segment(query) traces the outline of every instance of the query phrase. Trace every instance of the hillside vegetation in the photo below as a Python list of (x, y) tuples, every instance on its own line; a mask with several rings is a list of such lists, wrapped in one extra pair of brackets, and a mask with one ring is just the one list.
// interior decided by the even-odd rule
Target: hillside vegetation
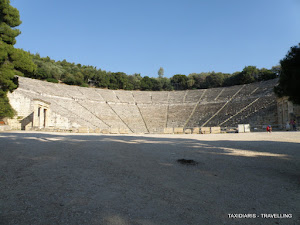
[(153, 91), (174, 90), (199, 89), (229, 86), (252, 83), (254, 82), (276, 78), (279, 73), (280, 68), (279, 66), (273, 67), (269, 70), (264, 68), (260, 69), (254, 66), (247, 66), (240, 72), (236, 72), (232, 74), (217, 72), (212, 72), (192, 73), (188, 75), (180, 74), (176, 74), (169, 78), (163, 77), (160, 73), (158, 78), (146, 76), (143, 77), (139, 74), (128, 75), (123, 72), (110, 72), (99, 69), (93, 66), (89, 66), (67, 62), (66, 60), (60, 61), (53, 60), (48, 57), (42, 57), (38, 54), (31, 54), (33, 61), (37, 66), (37, 68), (34, 73), (26, 74), (27, 77), (54, 82), (62, 82), (71, 85), (86, 86), (84, 87), (92, 86), (111, 89), (138, 90), (149, 90)]

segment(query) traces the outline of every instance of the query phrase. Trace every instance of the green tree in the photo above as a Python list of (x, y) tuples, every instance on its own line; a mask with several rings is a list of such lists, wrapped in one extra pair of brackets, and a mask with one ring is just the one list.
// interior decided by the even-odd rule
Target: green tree
[(195, 84), (195, 81), (193, 76), (188, 76), (187, 85), (189, 89), (193, 89)]
[(299, 89), (300, 85), (300, 43), (296, 46), (291, 47), (289, 51), (285, 57), (280, 62), (281, 68), (281, 72), (279, 80), (279, 84), (273, 89), (278, 97), (288, 96), (290, 101), (291, 101), (296, 104), (300, 104), (300, 93)]
[(245, 84), (252, 83), (256, 80), (258, 79), (259, 74), (259, 70), (254, 66), (248, 66), (244, 68), (242, 72), (238, 75), (239, 84)]
[(163, 78), (164, 74), (164, 71), (163, 67), (160, 67), (159, 71), (158, 69), (158, 76), (159, 78)]
[(172, 87), (171, 83), (170, 79), (169, 79), (165, 77), (161, 78), (158, 79), (158, 80), (160, 83), (161, 88), (162, 86), (162, 90), (169, 91), (173, 90), (173, 85)]
[(266, 69), (267, 68), (263, 68), (259, 70), (258, 80), (260, 81), (265, 80), (273, 79), (277, 77), (276, 73), (274, 71)]
[(224, 81), (224, 75), (221, 73), (217, 73), (213, 72), (208, 76), (206, 78), (206, 84), (208, 88), (221, 87), (223, 85)]
[(141, 81), (141, 90), (145, 90), (148, 91), (152, 90), (153, 86), (153, 84), (151, 78), (150, 78), (147, 76), (146, 76), (142, 78)]
[(161, 91), (162, 89), (162, 83), (160, 81), (161, 78), (156, 79), (154, 78), (150, 78), (152, 83), (152, 90), (155, 91)]
[(188, 77), (185, 75), (179, 74), (174, 75), (171, 79), (171, 83), (175, 90), (186, 90), (187, 88), (187, 83)]
[(14, 75), (32, 74), (36, 67), (31, 58), (29, 53), (19, 49), (15, 49), (13, 46), (16, 42), (16, 38), (20, 33), (19, 29), (14, 28), (21, 24), (21, 22), (18, 10), (10, 5), (10, 0), (0, 0), (0, 89), (0, 117), (11, 117), (14, 115), (14, 111), (10, 105), (7, 97), (7, 93), (12, 91), (17, 88), (18, 84), (17, 80)]
[(141, 79), (142, 79), (141, 75), (136, 73), (136, 74), (131, 75), (128, 77), (128, 81), (130, 85), (131, 88), (132, 86), (132, 90), (137, 90), (141, 88)]
[(224, 79), (223, 86), (230, 86), (237, 85), (239, 84), (239, 80), (238, 76), (239, 76), (241, 72), (237, 71), (238, 72), (235, 72), (232, 74), (228, 76)]
[(192, 73), (187, 76), (190, 77), (195, 81), (195, 82), (193, 86), (191, 87), (193, 88), (200, 89), (207, 88), (206, 79), (207, 76), (211, 74), (207, 73), (204, 73), (205, 72), (201, 73)]

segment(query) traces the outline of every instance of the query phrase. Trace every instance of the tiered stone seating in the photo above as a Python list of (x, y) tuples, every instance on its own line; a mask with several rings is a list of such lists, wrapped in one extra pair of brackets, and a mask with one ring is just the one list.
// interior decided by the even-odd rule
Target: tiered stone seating
[[(15, 92), (25, 96), (32, 101), (35, 99), (39, 99), (49, 102), (52, 114), (51, 119), (51, 123), (61, 127), (84, 127), (104, 129), (126, 129), (130, 132), (139, 133), (161, 133), (167, 127), (179, 127), (190, 128), (202, 126), (235, 126), (240, 123), (248, 123), (253, 124), (262, 123), (265, 121), (273, 121), (272, 113), (276, 113), (276, 98), (273, 92), (273, 87), (277, 83), (278, 79), (246, 85), (202, 90), (172, 91), (168, 92), (134, 91), (112, 90), (80, 87), (61, 84), (57, 84), (20, 77), (19, 80), (19, 88)], [(26, 102), (26, 106), (27, 112), (30, 104)]]
[(270, 106), (275, 105), (276, 105), (276, 99), (273, 97), (275, 96), (268, 96), (264, 97), (261, 97), (252, 104), (247, 108), (231, 119), (229, 120), (221, 126), (235, 126), (240, 123), (246, 123), (255, 124), (256, 122), (256, 120), (249, 120), (250, 116), (254, 116), (254, 113), (256, 117), (260, 115), (261, 117), (267, 116), (266, 114), (268, 110), (267, 110)]
[(41, 81), (33, 79), (23, 77), (19, 77), (19, 88), (22, 89), (32, 92), (39, 93), (37, 94), (42, 94), (46, 92), (47, 94), (47, 89), (45, 89), (41, 82)]
[(241, 101), (234, 99), (226, 104), (222, 110), (213, 118), (205, 125), (210, 127), (214, 126), (218, 126), (225, 121), (231, 117), (235, 116), (238, 113), (245, 107), (246, 107), (250, 104), (256, 99), (250, 98), (249, 98)]
[[(65, 97), (69, 97), (66, 93), (61, 90), (58, 85), (53, 83), (47, 82), (39, 82), (39, 87), (42, 88), (42, 93), (45, 95), (56, 96)], [(37, 89), (31, 89), (37, 91), (39, 90)], [(28, 85), (24, 85), (25, 88)], [(41, 92), (40, 90), (39, 92)]]
[(114, 91), (105, 89), (95, 89), (96, 93), (100, 95), (105, 100), (103, 101), (110, 102), (120, 102), (116, 95)]
[(90, 88), (83, 87), (79, 88), (80, 92), (84, 95), (86, 99), (93, 101), (101, 102), (105, 102), (105, 101), (101, 95), (96, 91), (98, 89), (94, 88)]
[(122, 120), (129, 128), (132, 132), (137, 133), (148, 133), (148, 131), (146, 127), (142, 117), (139, 110), (135, 104), (110, 104), (110, 105), (112, 108), (119, 116)]
[(184, 98), (185, 94), (186, 91), (173, 91), (169, 92), (169, 104), (182, 103), (183, 103)]
[(132, 93), (134, 97), (136, 103), (141, 104), (150, 104), (152, 103), (152, 99), (151, 92), (146, 91), (140, 92), (142, 91), (133, 91)]
[(196, 103), (192, 104), (188, 104), (184, 103), (186, 104), (173, 104), (169, 105), (168, 112), (167, 128), (168, 127), (182, 127), (186, 124), (185, 123), (191, 114), (194, 108)]
[(131, 92), (129, 91), (125, 91), (118, 90), (114, 91), (116, 95), (120, 102), (125, 103), (135, 103), (135, 101)]
[(251, 93), (251, 95), (260, 96), (266, 96), (264, 95), (269, 94), (274, 95), (273, 89), (276, 84), (278, 81), (278, 79), (272, 79), (274, 80), (270, 80), (257, 83), (249, 84), (250, 87), (252, 85), (257, 87), (257, 91), (256, 89), (254, 93)]
[(198, 102), (202, 95), (205, 91), (205, 89), (202, 89), (198, 90), (188, 90), (188, 91), (184, 100), (185, 103), (194, 103)]
[(221, 92), (223, 88), (213, 88), (211, 89), (207, 89), (201, 101), (211, 102), (215, 101), (215, 100), (219, 95)]
[[(61, 99), (59, 99), (58, 98), (54, 100), (56, 103), (68, 110), (75, 115), (81, 120), (83, 120), (87, 122), (88, 123), (87, 125), (88, 127), (97, 128), (102, 128), (107, 127), (96, 114), (93, 113), (93, 109), (92, 109), (89, 107), (87, 107), (87, 103), (90, 101), (86, 101), (82, 100), (77, 102), (77, 101)], [(58, 112), (54, 107), (50, 107), (52, 108), (50, 109), (54, 108), (55, 111)], [(52, 103), (52, 102), (53, 101), (49, 102)]]
[(224, 104), (225, 103), (200, 103), (196, 108), (194, 113), (192, 117), (187, 124), (186, 127), (197, 127), (201, 126), (211, 118)]
[(170, 93), (166, 91), (162, 91), (160, 92), (153, 92), (151, 93), (152, 99), (152, 103), (157, 104), (167, 104), (168, 102), (168, 93)]
[(106, 127), (105, 128), (109, 127), (118, 128), (127, 128), (126, 124), (125, 124), (111, 108), (110, 105), (109, 105), (105, 103), (89, 101), (84, 101), (86, 102), (80, 102), (81, 105), (88, 109), (98, 118), (106, 124), (107, 125), (100, 128)]
[[(75, 112), (71, 111), (68, 107), (66, 107), (60, 102), (54, 99), (45, 99), (49, 101), (51, 104), (51, 108), (56, 110), (52, 110), (51, 115), (51, 122), (52, 126), (59, 128), (66, 129), (70, 127), (75, 127), (75, 128), (88, 126), (92, 128), (96, 128), (98, 126), (94, 126), (94, 124), (92, 124), (85, 118)], [(66, 126), (66, 121), (70, 125)]]
[(144, 120), (150, 133), (162, 133), (166, 125), (167, 119), (167, 110), (168, 106), (165, 104), (140, 104), (138, 106), (142, 115), (143, 115)]
[(74, 99), (87, 99), (86, 95), (83, 94), (81, 90), (84, 89), (76, 86), (66, 85), (60, 85), (59, 88), (64, 92), (65, 96), (67, 96)]
[(217, 102), (218, 101), (228, 101), (234, 96), (239, 94), (239, 90), (240, 92), (243, 88), (242, 84), (237, 86), (229, 87), (224, 87), (221, 91), (219, 95), (215, 98)]

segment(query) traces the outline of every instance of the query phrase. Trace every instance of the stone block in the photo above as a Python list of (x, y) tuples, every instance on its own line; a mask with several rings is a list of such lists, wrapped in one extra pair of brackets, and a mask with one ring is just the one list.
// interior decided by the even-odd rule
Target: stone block
[[(250, 124), (238, 124), (238, 132), (241, 133), (249, 133), (250, 131)], [(264, 126), (263, 128), (265, 129)]]
[(238, 124), (238, 132), (240, 133), (244, 133), (245, 132), (244, 129), (244, 124)]
[(89, 133), (89, 128), (87, 127), (79, 127), (78, 129), (78, 133)]
[(184, 133), (183, 128), (184, 127), (177, 127), (175, 128), (174, 129), (174, 134), (183, 134)]
[(164, 132), (162, 133), (167, 134), (173, 134), (173, 128), (170, 128), (166, 127), (165, 129), (164, 127)]
[(91, 128), (89, 128), (89, 133), (95, 133), (95, 129)]
[(195, 127), (194, 129), (193, 127), (193, 132), (191, 133), (195, 134), (199, 134), (200, 132), (200, 128), (199, 127)]
[(126, 128), (120, 128), (119, 132), (121, 133), (119, 134), (128, 134), (129, 132), (130, 131)]
[(244, 132), (247, 133), (251, 132), (250, 129), (250, 124), (244, 124)]
[(110, 133), (109, 129), (102, 129), (101, 133), (104, 134), (109, 134)]
[(221, 127), (211, 127), (210, 129), (212, 134), (222, 133), (221, 132)]
[(110, 133), (113, 134), (119, 134), (119, 129), (117, 128), (111, 128)]
[(97, 133), (101, 133), (101, 129), (99, 128), (95, 128), (94, 132)]
[(191, 134), (192, 132), (192, 130), (190, 129), (185, 129), (184, 132), (186, 134)]
[(203, 134), (209, 134), (211, 130), (210, 131), (210, 127), (201, 127), (201, 129), (200, 133)]

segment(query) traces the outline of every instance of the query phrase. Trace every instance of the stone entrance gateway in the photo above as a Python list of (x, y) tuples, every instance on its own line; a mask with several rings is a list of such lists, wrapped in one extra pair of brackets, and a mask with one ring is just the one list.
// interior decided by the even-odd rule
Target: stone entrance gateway
[(34, 104), (33, 123), (33, 128), (37, 128), (40, 129), (45, 128), (49, 126), (50, 112), (50, 103), (47, 102), (40, 99), (34, 99)]

